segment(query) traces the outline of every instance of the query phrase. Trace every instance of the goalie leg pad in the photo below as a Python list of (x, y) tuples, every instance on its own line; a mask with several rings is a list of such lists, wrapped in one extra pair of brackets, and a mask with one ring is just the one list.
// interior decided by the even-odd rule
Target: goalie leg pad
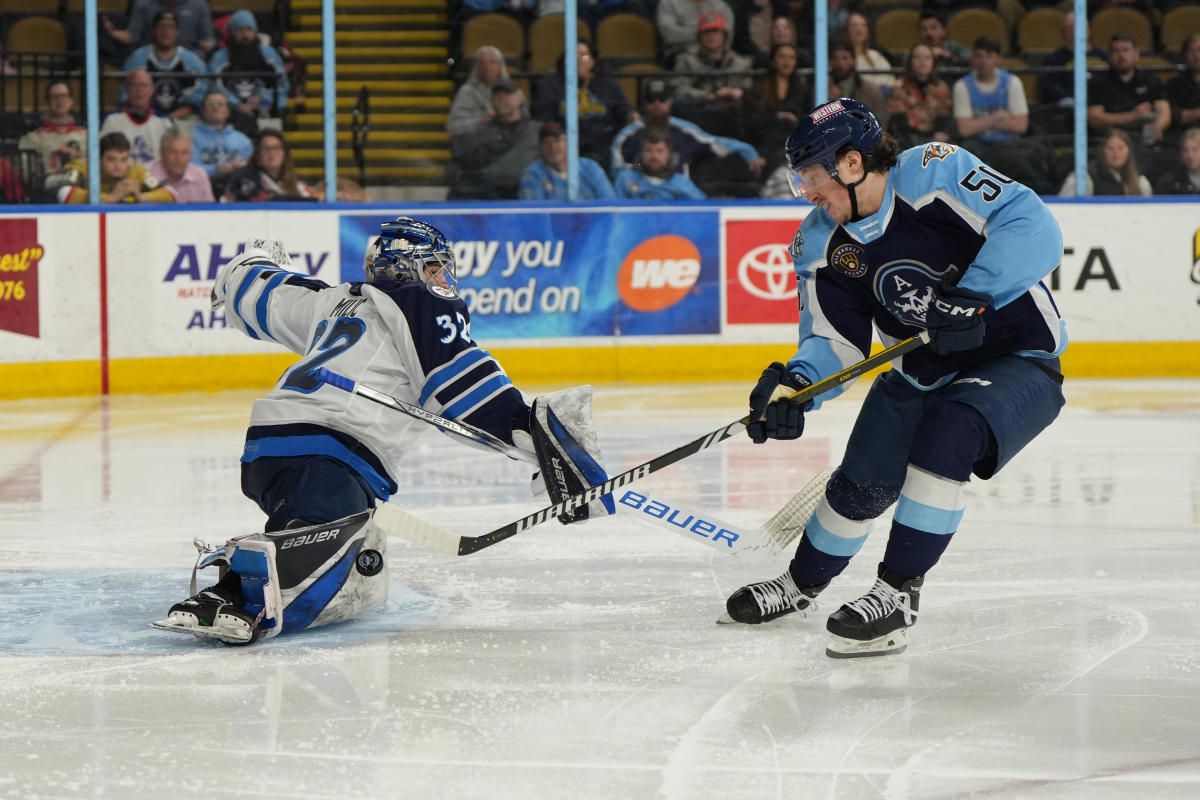
[[(587, 385), (537, 397), (532, 406), (530, 429), (534, 448), (550, 498), (556, 504), (608, 479), (591, 416), (592, 388)], [(615, 513), (615, 506), (611, 494), (559, 516), (559, 521), (566, 524)]]
[(367, 609), (386, 603), (388, 588), (385, 534), (370, 521), (374, 512), (366, 511), (327, 523), (269, 533), (257, 533), (231, 540), (227, 545), (230, 569), (240, 577), (243, 606), (250, 615), (261, 615), (261, 637), (266, 638), (349, 619)]

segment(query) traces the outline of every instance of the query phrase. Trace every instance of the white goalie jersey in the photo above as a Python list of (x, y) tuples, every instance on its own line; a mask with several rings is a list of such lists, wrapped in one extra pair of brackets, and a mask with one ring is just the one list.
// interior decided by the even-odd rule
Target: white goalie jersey
[(396, 468), (418, 434), (412, 419), (321, 382), (313, 373), (322, 367), (443, 416), (470, 423), (511, 444), (513, 427), (528, 428), (529, 406), (496, 360), (471, 339), (469, 315), (465, 303), (449, 289), (417, 282), (386, 292), (370, 284), (350, 283), (332, 286), (285, 270), (260, 250), (249, 250), (222, 268), (213, 290), (215, 302), (224, 303), (226, 323), (253, 338), (280, 344), (304, 357), (284, 373), (268, 396), (254, 403), (242, 461), (249, 462), (262, 457), (327, 455), (351, 467), (382, 501), (397, 491)]

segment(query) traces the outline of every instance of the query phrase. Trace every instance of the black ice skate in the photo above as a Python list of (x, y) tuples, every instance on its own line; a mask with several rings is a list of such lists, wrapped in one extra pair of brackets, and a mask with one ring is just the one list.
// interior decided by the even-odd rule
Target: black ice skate
[(881, 563), (878, 570), (878, 578), (869, 592), (856, 600), (846, 603), (829, 617), (826, 628), (832, 635), (825, 654), (833, 658), (852, 658), (887, 655), (904, 651), (907, 646), (907, 630), (916, 622), (923, 577), (907, 578), (893, 574)]
[(231, 571), (217, 584), (200, 591), (195, 595), (171, 606), (165, 619), (151, 624), (155, 628), (181, 633), (189, 633), (202, 638), (215, 638), (229, 644), (252, 644), (259, 636), (259, 620), (241, 607), (241, 597), (238, 587), (239, 579)]
[(813, 605), (813, 600), (829, 583), (807, 587), (798, 587), (790, 572), (786, 571), (777, 578), (747, 585), (739, 589), (728, 598), (726, 605), (726, 614), (717, 620), (719, 624), (739, 623), (748, 624), (760, 624), (797, 611), (803, 612)]

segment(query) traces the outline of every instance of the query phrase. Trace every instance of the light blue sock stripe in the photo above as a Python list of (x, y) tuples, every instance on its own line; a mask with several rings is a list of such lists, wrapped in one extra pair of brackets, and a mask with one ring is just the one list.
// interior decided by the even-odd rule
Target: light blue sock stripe
[(822, 526), (816, 515), (812, 515), (805, 529), (805, 534), (814, 548), (823, 553), (834, 556), (849, 557), (854, 555), (860, 550), (867, 539), (867, 535), (853, 538), (842, 537), (832, 533)]
[(961, 521), (966, 509), (953, 510), (938, 508), (924, 504), (901, 495), (893, 521), (924, 532), (942, 535), (955, 533)]

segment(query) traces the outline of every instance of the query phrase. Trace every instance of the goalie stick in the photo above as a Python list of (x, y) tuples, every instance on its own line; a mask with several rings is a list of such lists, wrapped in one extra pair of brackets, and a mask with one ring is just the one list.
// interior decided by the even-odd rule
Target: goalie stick
[[(706, 513), (687, 508), (676, 502), (627, 490), (614, 501), (637, 519), (728, 554), (779, 546), (777, 538), (760, 530), (748, 534), (739, 526), (726, 522)], [(432, 425), (471, 446), (489, 450), (540, 467), (534, 454), (511, 445), (472, 425), (449, 419), (323, 368), (311, 372), (314, 377), (328, 384)], [(409, 527), (423, 530), (424, 522), (397, 508), (383, 512), (385, 517), (391, 516), (394, 522), (405, 518)], [(788, 519), (801, 513), (793, 510)], [(447, 546), (458, 547), (455, 539)], [(791, 508), (798, 496), (785, 509)]]
[[(375, 513), (375, 521), (386, 533), (456, 556), (469, 555), (491, 546), (603, 496), (732, 437), (739, 426), (743, 427), (753, 421), (746, 416), (622, 473), (554, 505), (542, 509), (482, 535), (472, 537), (459, 535), (411, 516), (390, 504), (383, 504)], [(797, 392), (788, 399), (792, 402), (802, 403), (844, 384), (929, 342), (928, 331), (923, 331), (918, 335), (901, 341), (843, 370)]]

